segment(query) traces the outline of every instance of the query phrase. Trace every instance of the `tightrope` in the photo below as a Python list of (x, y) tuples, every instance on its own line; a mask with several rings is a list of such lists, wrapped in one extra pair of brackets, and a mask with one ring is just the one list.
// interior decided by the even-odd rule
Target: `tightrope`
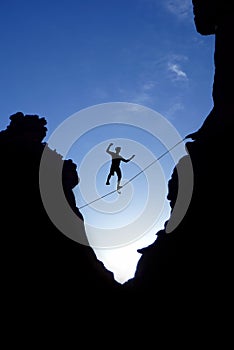
[[(129, 184), (131, 182), (137, 177), (150, 167), (157, 162), (167, 154), (173, 149), (185, 140), (188, 137), (184, 137), (183, 139), (178, 142), (168, 150), (166, 151), (162, 154), (156, 159), (139, 172), (131, 178), (125, 183), (122, 186), (122, 188)], [(118, 191), (118, 189), (114, 189), (116, 190), (113, 190), (104, 195), (98, 197), (92, 201), (78, 208), (79, 210), (97, 201), (114, 193)]]

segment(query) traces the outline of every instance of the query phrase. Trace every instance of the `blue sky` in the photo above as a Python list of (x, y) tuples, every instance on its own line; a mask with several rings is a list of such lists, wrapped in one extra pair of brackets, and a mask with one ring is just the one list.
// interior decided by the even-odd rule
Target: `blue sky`
[[(5, 129), (9, 122), (9, 116), (18, 111), (28, 114), (36, 114), (47, 118), (48, 138), (59, 125), (70, 116), (79, 111), (94, 105), (113, 102), (122, 102), (139, 104), (159, 112), (175, 127), (182, 137), (198, 129), (212, 107), (213, 60), (214, 36), (203, 37), (196, 32), (193, 20), (192, 1), (188, 0), (77, 0), (37, 1), (31, 0), (11, 1), (1, 0), (0, 25), (0, 130)], [(108, 257), (117, 266), (123, 265), (117, 275), (124, 280), (125, 259), (111, 258), (119, 253), (115, 250)], [(138, 258), (134, 250), (133, 266)], [(126, 250), (126, 255), (130, 262), (131, 254)], [(114, 137), (121, 137), (118, 133)], [(121, 257), (125, 254), (121, 250)]]
[(1, 48), (0, 85), (1, 93), (0, 116), (1, 130), (8, 124), (9, 115), (19, 110), (48, 117), (48, 134), (67, 117), (81, 109), (100, 103), (115, 101), (137, 102), (155, 109), (170, 119), (176, 127), (183, 135), (196, 129), (210, 110), (212, 102), (211, 93), (213, 74), (213, 52), (214, 40), (213, 36), (203, 37), (195, 31), (190, 0), (124, 0), (116, 1), (112, 0), (58, 1), (45, 0), (37, 1), (9, 1), (3, 0), (1, 4), (0, 23), (0, 42)]

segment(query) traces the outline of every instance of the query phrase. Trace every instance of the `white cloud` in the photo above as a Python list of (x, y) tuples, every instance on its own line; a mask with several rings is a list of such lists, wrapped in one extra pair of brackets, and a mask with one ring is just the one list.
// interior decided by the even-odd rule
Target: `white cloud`
[(152, 9), (157, 8), (157, 6), (160, 6), (164, 8), (169, 12), (175, 16), (180, 20), (182, 19), (186, 19), (190, 18), (191, 20), (191, 14), (193, 13), (192, 0), (137, 0), (144, 5), (148, 5), (147, 6)]
[(190, 18), (190, 15), (192, 7), (192, 1), (190, 0), (167, 0), (163, 3), (165, 3), (167, 10), (176, 16), (180, 19), (183, 19), (188, 17), (189, 16)]
[(136, 93), (134, 97), (133, 95), (133, 102), (138, 104), (142, 104), (149, 103), (152, 101), (152, 96), (149, 94), (143, 91), (142, 92)]
[(143, 83), (140, 89), (136, 92), (134, 97), (133, 98), (134, 102), (139, 104), (150, 103), (151, 103), (153, 98), (152, 94), (153, 90), (155, 87), (156, 83), (152, 81), (147, 81)]
[(179, 64), (170, 62), (168, 64), (168, 70), (172, 72), (173, 74), (173, 80), (188, 80), (187, 75), (181, 68)]
[(184, 55), (179, 54), (175, 54), (174, 52), (174, 54), (170, 54), (170, 61), (172, 61), (183, 62), (188, 61), (188, 57)]
[(120, 87), (119, 92), (122, 97), (122, 99), (126, 100), (130, 100), (134, 103), (142, 105), (147, 104), (151, 104), (154, 98), (154, 91), (155, 87), (157, 84), (157, 82), (145, 80), (141, 83), (138, 83), (136, 88), (134, 89), (128, 90), (121, 88)]
[(175, 115), (178, 111), (184, 110), (184, 105), (180, 102), (175, 102), (175, 103), (171, 105), (167, 111), (166, 110), (165, 114), (169, 119), (173, 119)]

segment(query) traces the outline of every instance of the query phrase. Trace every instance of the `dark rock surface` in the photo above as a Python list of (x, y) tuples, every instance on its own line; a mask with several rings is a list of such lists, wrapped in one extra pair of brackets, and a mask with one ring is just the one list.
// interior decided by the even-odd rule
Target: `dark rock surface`
[(39, 169), (42, 153), (46, 146), (51, 160), (48, 168), (48, 172), (58, 163), (62, 163), (62, 182), (65, 195), (70, 206), (75, 213), (83, 222), (83, 218), (77, 207), (72, 189), (79, 183), (79, 178), (76, 170), (77, 166), (69, 159), (64, 161), (61, 155), (55, 151), (48, 148), (47, 144), (42, 142), (46, 134), (46, 119), (35, 115), (28, 115), (18, 112), (10, 117), (10, 123), (5, 130), (0, 131), (1, 167), (0, 175), (1, 195), (1, 253), (3, 270), (2, 279), (2, 293), (8, 295), (12, 294), (23, 298), (30, 292), (30, 296), (36, 298), (40, 295), (45, 297), (58, 294), (71, 295), (78, 297), (93, 292), (109, 291), (118, 289), (119, 285), (114, 279), (112, 273), (106, 270), (102, 262), (97, 259), (92, 249), (88, 246), (74, 242), (59, 231), (51, 221), (44, 208), (39, 189)]
[[(137, 267), (135, 278), (125, 283), (124, 288), (129, 291), (152, 295), (159, 300), (174, 300), (175, 304), (186, 303), (189, 310), (191, 304), (210, 305), (218, 307), (230, 302), (231, 280), (231, 268), (233, 261), (231, 249), (232, 223), (232, 180), (234, 101), (232, 96), (233, 92), (234, 73), (233, 62), (234, 55), (231, 49), (234, 35), (233, 22), (234, 15), (232, 2), (217, 1), (193, 0), (195, 23), (198, 32), (202, 35), (215, 35), (215, 52), (214, 57), (215, 71), (213, 89), (213, 108), (208, 115), (200, 129), (187, 136), (186, 147), (192, 162), (194, 174), (194, 185), (191, 203), (183, 219), (173, 232), (166, 234), (166, 227), (157, 234), (158, 238), (151, 246), (139, 250), (142, 254)], [(174, 171), (169, 183), (168, 197), (172, 211), (176, 200), (178, 182), (177, 173), (177, 168), (183, 171), (183, 159), (181, 159)]]
[[(98, 296), (97, 292), (109, 292), (113, 291), (120, 295), (144, 294), (144, 301), (158, 307), (170, 301), (178, 305), (188, 302), (188, 307), (196, 303), (217, 305), (217, 299), (222, 304), (229, 302), (231, 287), (233, 257), (231, 239), (233, 230), (232, 225), (232, 181), (234, 100), (232, 87), (234, 82), (233, 53), (232, 49), (234, 33), (233, 20), (234, 16), (232, 2), (208, 0), (193, 0), (196, 29), (200, 35), (215, 35), (215, 46), (214, 61), (215, 69), (213, 89), (213, 106), (200, 129), (187, 136), (186, 147), (192, 162), (194, 174), (194, 186), (191, 202), (183, 219), (173, 232), (166, 234), (166, 227), (157, 234), (157, 240), (150, 246), (139, 250), (142, 255), (138, 263), (135, 277), (122, 285), (116, 283), (112, 275), (96, 257), (91, 247), (75, 243), (64, 235), (53, 225), (44, 209), (39, 191), (38, 175), (41, 156), (46, 144), (42, 142), (46, 134), (46, 120), (36, 115), (25, 115), (19, 112), (10, 117), (11, 121), (6, 130), (0, 131), (1, 167), (0, 177), (1, 193), (1, 243), (3, 272), (2, 277), (2, 290), (5, 295), (12, 295), (12, 299), (21, 297), (50, 298), (57, 294), (75, 299), (85, 295)], [(49, 150), (55, 162), (64, 162), (63, 184), (66, 197), (72, 209), (80, 219), (84, 219), (76, 206), (72, 190), (79, 182), (76, 166), (71, 160), (65, 160), (53, 150)], [(183, 172), (186, 156), (179, 161), (168, 184), (168, 196), (172, 211), (176, 202), (178, 185), (177, 169)]]

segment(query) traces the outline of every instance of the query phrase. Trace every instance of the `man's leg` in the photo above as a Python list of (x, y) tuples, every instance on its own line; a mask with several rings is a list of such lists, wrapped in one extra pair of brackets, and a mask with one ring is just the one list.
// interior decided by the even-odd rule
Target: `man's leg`
[(109, 174), (106, 181), (106, 185), (110, 185), (110, 182), (109, 182), (112, 175), (109, 173)]
[(118, 167), (118, 169), (116, 171), (118, 178), (117, 186), (117, 190), (118, 190), (123, 187), (120, 185), (120, 184), (122, 176), (121, 171)]

